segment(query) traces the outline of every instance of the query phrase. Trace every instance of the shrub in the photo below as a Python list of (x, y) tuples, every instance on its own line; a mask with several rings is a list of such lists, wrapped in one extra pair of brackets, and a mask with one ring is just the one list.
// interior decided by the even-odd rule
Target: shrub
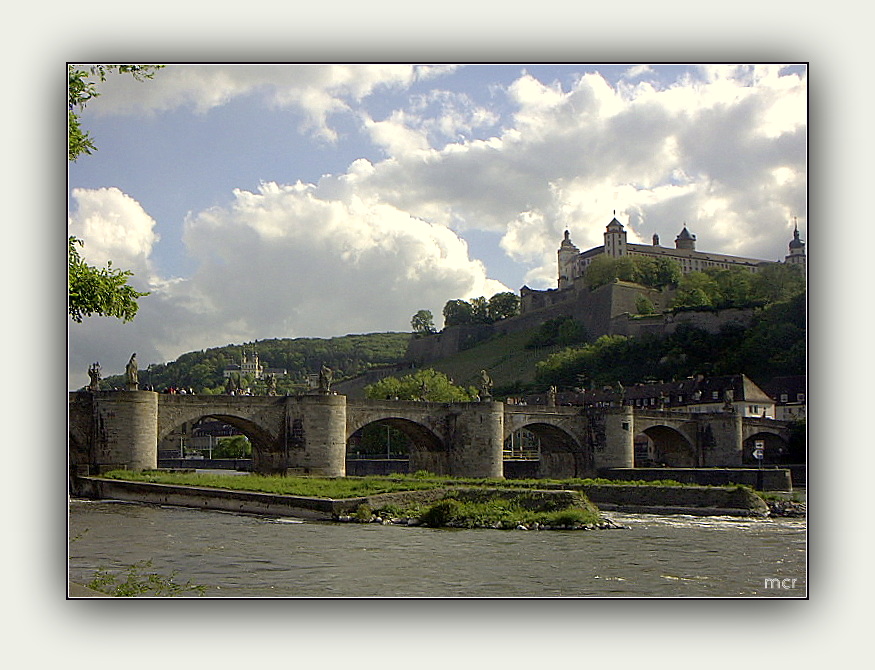
[(445, 526), (457, 516), (460, 514), (461, 503), (455, 499), (449, 498), (436, 503), (430, 507), (422, 514), (420, 518), (423, 524), (433, 527), (438, 527)]

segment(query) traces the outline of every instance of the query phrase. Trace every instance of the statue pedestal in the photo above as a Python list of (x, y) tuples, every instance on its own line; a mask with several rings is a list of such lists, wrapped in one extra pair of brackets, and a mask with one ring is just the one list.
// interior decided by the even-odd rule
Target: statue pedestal
[(134, 384), (128, 383), (126, 386), (126, 390), (129, 391), (136, 391), (140, 390), (138, 384)]

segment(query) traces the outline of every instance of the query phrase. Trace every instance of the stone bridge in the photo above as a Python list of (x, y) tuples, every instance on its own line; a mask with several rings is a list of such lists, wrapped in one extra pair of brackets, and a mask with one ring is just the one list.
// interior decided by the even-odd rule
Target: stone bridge
[(539, 477), (557, 478), (595, 476), (600, 469), (634, 467), (634, 436), (643, 433), (653, 440), (665, 463), (677, 467), (737, 467), (746, 462), (744, 445), (754, 439), (765, 439), (768, 445), (787, 441), (786, 423), (765, 419), (745, 419), (733, 413), (697, 414), (668, 411), (640, 412), (629, 407), (605, 409), (507, 405), (499, 402), (449, 403), (359, 400), (332, 394), (285, 396), (170, 395), (144, 391), (79, 391), (69, 395), (69, 457), (73, 472), (94, 473), (116, 468), (148, 469), (157, 467), (157, 443), (183, 424), (210, 416), (235, 427), (248, 436), (253, 446), (253, 466), (256, 472), (345, 476), (348, 440), (363, 427), (376, 423), (394, 426), (410, 438), (409, 471), (425, 470), (442, 475), (503, 478), (503, 448), (510, 435), (525, 428), (540, 439)]

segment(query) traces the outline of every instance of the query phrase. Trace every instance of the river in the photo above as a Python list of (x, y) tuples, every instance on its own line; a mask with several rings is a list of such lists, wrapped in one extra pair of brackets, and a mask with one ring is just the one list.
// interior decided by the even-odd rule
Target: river
[(71, 500), (69, 506), (69, 579), (86, 584), (98, 569), (116, 571), (136, 562), (150, 560), (153, 571), (206, 587), (207, 598), (330, 598), (334, 597), (435, 598), (510, 598), (615, 597), (708, 598), (805, 597), (807, 593), (806, 527), (805, 520), (605, 514), (626, 528), (594, 531), (522, 531), (439, 529), (370, 524), (339, 524), (112, 501)]

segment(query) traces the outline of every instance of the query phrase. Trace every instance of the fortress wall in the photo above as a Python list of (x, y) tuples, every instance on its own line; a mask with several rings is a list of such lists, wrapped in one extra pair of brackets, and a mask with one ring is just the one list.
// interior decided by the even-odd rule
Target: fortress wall
[(673, 298), (674, 291), (660, 291), (622, 282), (606, 285), (591, 291), (578, 281), (573, 288), (540, 292), (526, 291), (523, 296), (524, 312), (518, 316), (491, 324), (452, 326), (435, 335), (412, 339), (408, 347), (407, 356), (410, 361), (420, 365), (456, 354), (494, 335), (501, 335), (536, 329), (548, 320), (569, 316), (582, 323), (591, 339), (610, 334), (640, 337), (647, 333), (662, 337), (673, 333), (681, 323), (686, 323), (715, 334), (725, 325), (737, 324), (747, 328), (753, 321), (754, 309), (728, 309), (717, 311), (692, 311), (675, 314), (659, 314), (648, 317), (637, 317), (637, 300), (642, 294), (647, 296), (658, 310), (666, 309)]

